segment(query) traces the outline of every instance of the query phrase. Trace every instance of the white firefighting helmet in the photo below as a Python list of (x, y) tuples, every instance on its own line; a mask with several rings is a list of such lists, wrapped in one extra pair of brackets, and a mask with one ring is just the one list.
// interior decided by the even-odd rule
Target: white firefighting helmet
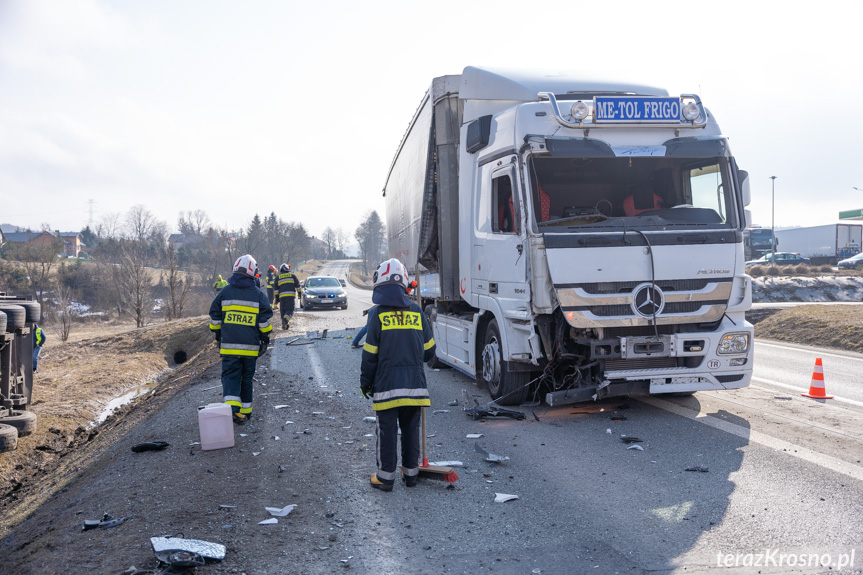
[(408, 278), (406, 267), (398, 259), (392, 258), (382, 263), (373, 275), (373, 287), (391, 284), (401, 285), (406, 291), (410, 282)]
[(257, 264), (255, 259), (251, 255), (247, 254), (239, 257), (235, 262), (232, 271), (235, 273), (241, 273), (253, 278), (254, 278), (257, 272)]

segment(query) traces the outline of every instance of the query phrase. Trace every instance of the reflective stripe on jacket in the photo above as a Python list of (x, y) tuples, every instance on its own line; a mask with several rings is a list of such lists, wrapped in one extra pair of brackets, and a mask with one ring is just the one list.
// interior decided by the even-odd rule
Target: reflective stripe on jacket
[(430, 406), (423, 363), (431, 360), (435, 352), (435, 344), (431, 328), (424, 313), (415, 302), (408, 308), (395, 308), (378, 305), (369, 310), (368, 326), (361, 365), (361, 386), (367, 386), (372, 382), (374, 410), (383, 410), (403, 406)]
[(290, 272), (287, 272), (279, 274), (276, 290), (279, 298), (288, 297), (295, 297), (297, 289), (299, 288), (299, 280)]
[(209, 310), (211, 331), (221, 331), (221, 339), (220, 354), (227, 355), (258, 357), (261, 335), (269, 334), (272, 330), (271, 319), (274, 314), (265, 294), (253, 285), (249, 287), (238, 287), (229, 283), (214, 299)]

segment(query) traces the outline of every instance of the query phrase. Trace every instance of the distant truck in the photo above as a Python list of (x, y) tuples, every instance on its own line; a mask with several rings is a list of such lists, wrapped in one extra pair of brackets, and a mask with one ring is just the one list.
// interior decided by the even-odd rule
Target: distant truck
[(860, 252), (863, 239), (863, 224), (844, 224), (844, 223), (776, 230), (776, 236), (782, 246), (782, 251), (794, 252), (810, 259), (813, 265), (828, 263), (835, 265), (839, 260), (848, 258)]
[(0, 453), (16, 449), (18, 437), (33, 433), (36, 425), (36, 415), (28, 409), (32, 399), (33, 381), (33, 324), (41, 320), (41, 305), (37, 302), (21, 296), (10, 296), (0, 291)]
[(779, 250), (779, 239), (774, 237), (772, 228), (765, 228), (757, 226), (752, 226), (744, 229), (744, 252), (746, 260), (754, 260), (760, 258), (766, 253)]
[(531, 397), (543, 397), (551, 406), (613, 396), (740, 388), (748, 385), (752, 376), (753, 329), (743, 316), (751, 304), (751, 281), (744, 271), (743, 235), (750, 196), (747, 173), (738, 169), (727, 140), (697, 95), (669, 96), (664, 89), (634, 84), (584, 81), (569, 75), (523, 74), (468, 67), (461, 74), (434, 78), (397, 150), (384, 186), (389, 256), (400, 258), (419, 282), (417, 296), (433, 326), (437, 352), (431, 364), (451, 366), (474, 378), (500, 404), (518, 404)]

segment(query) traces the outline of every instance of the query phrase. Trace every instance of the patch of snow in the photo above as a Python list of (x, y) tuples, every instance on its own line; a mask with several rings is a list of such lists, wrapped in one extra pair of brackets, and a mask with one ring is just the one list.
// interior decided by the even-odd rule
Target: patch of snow
[(777, 276), (752, 277), (753, 286), (753, 302), (760, 303), (791, 302), (863, 302), (863, 277), (839, 276), (799, 277)]

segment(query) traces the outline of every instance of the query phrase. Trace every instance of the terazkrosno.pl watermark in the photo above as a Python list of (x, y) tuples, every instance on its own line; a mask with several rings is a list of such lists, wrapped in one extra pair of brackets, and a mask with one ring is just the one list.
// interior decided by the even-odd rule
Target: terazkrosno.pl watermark
[(794, 553), (784, 552), (778, 549), (765, 549), (760, 551), (745, 553), (717, 553), (716, 557), (717, 567), (737, 567), (817, 567), (830, 568), (838, 570), (855, 568), (856, 548), (844, 553)]

